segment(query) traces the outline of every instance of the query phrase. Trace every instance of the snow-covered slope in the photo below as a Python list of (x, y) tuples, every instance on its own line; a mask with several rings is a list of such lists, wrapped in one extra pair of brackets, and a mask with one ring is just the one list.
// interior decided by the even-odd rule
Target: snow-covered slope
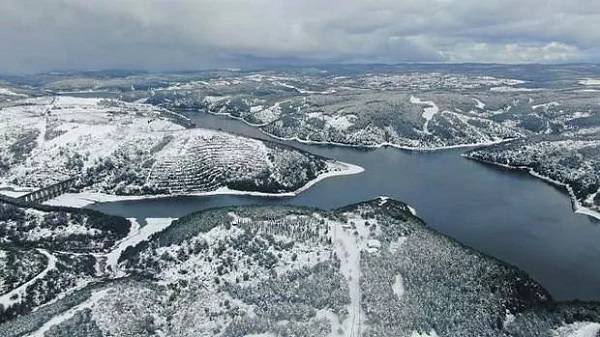
[(27, 333), (35, 335), (45, 332), (53, 336), (89, 335), (102, 336), (339, 336), (486, 336), (494, 337), (573, 336), (595, 332), (600, 321), (600, 308), (597, 304), (555, 303), (540, 286), (518, 270), (470, 249), (432, 230), (416, 217), (408, 205), (385, 197), (331, 211), (294, 207), (232, 207), (205, 211), (188, 215), (165, 226), (165, 219), (149, 222), (147, 231), (136, 226), (115, 252), (120, 259), (111, 258), (113, 270), (118, 263), (120, 279), (112, 279), (90, 286), (85, 297), (77, 291), (31, 313), (0, 325), (0, 335), (11, 336)]
[(324, 175), (354, 173), (356, 168), (324, 159), (292, 148), (212, 130), (200, 129), (186, 129), (170, 120), (172, 114), (145, 104), (98, 99), (62, 97), (27, 99), (0, 111), (5, 122), (0, 125), (0, 136), (6, 140), (0, 144), (0, 178), (4, 183), (18, 186), (41, 187), (74, 177), (78, 179), (76, 191), (97, 192), (114, 195), (131, 195), (135, 196), (240, 191), (278, 194), (293, 192)]
[(600, 218), (600, 150), (600, 137), (596, 136), (558, 137), (543, 137), (531, 139), (520, 140), (471, 151), (465, 155), (469, 158), (512, 168), (527, 169), (534, 175), (551, 183), (565, 186), (573, 200), (575, 211)]

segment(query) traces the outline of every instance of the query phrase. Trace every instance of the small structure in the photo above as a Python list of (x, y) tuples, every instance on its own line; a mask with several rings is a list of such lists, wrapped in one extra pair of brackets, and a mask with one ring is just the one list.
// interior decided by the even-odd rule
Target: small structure
[(371, 239), (367, 241), (367, 250), (369, 253), (373, 253), (378, 252), (381, 247), (381, 243), (379, 240), (373, 239)]
[(37, 203), (41, 203), (46, 201), (57, 197), (67, 192), (76, 182), (77, 178), (71, 178), (60, 182), (43, 188), (24, 195), (18, 198), (27, 202)]

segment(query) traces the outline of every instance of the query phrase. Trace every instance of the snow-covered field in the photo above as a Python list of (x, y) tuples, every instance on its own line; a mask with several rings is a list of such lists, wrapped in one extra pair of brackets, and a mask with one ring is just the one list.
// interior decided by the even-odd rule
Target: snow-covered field
[(21, 303), (26, 295), (28, 287), (29, 287), (39, 280), (43, 279), (48, 273), (56, 268), (56, 259), (51, 253), (46, 250), (42, 249), (37, 250), (47, 258), (47, 262), (46, 266), (43, 271), (23, 284), (16, 288), (0, 296), (0, 307), (4, 309), (9, 308), (17, 304)]
[(6, 120), (0, 127), (0, 133), (9, 141), (0, 146), (0, 151), (5, 157), (7, 171), (0, 175), (0, 182), (25, 187), (42, 187), (74, 177), (79, 179), (78, 184), (85, 192), (124, 196), (164, 195), (202, 193), (220, 194), (248, 192), (267, 195), (290, 194), (328, 176), (356, 173), (357, 168), (316, 157), (288, 147), (271, 145), (262, 141), (205, 129), (185, 129), (164, 117), (169, 115), (146, 104), (87, 98), (61, 97), (54, 99), (48, 98), (30, 99), (4, 109), (2, 113)]
[(131, 200), (136, 200), (153, 199), (179, 195), (194, 196), (234, 195), (243, 195), (267, 197), (294, 197), (321, 181), (328, 178), (339, 176), (353, 175), (363, 173), (364, 169), (358, 166), (350, 164), (338, 162), (328, 162), (329, 172), (322, 173), (312, 180), (308, 181), (305, 185), (292, 192), (274, 193), (254, 192), (235, 190), (225, 187), (221, 187), (213, 191), (207, 192), (199, 192), (179, 193), (148, 195), (132, 195), (128, 196), (116, 195), (112, 195), (104, 193), (92, 192), (66, 193), (48, 201), (44, 202), (44, 204), (56, 206), (79, 207), (85, 207), (95, 203), (106, 202), (111, 202)]
[[(134, 223), (127, 237), (115, 245), (114, 251), (95, 257), (106, 260), (109, 280), (92, 285), (90, 296), (69, 305), (37, 322), (25, 335), (42, 336), (59, 331), (94, 333), (98, 335), (148, 335), (147, 328), (167, 336), (358, 336), (371, 334), (386, 336), (471, 336), (484, 332), (491, 336), (523, 337), (533, 335), (565, 337), (591, 337), (598, 332), (600, 317), (569, 324), (564, 318), (579, 310), (577, 304), (567, 304), (566, 312), (534, 312), (534, 318), (505, 308), (506, 301), (520, 301), (521, 310), (537, 310), (550, 300), (539, 286), (514, 268), (482, 255), (431, 230), (415, 216), (410, 206), (384, 197), (331, 211), (291, 207), (231, 207), (204, 211), (173, 221), (169, 219), (145, 219), (145, 226)], [(68, 294), (31, 313), (32, 317), (70, 300)], [(505, 322), (503, 326), (490, 326), (488, 322)], [(125, 249), (127, 254), (117, 263)]]
[[(433, 116), (439, 112), (438, 106), (432, 101), (424, 101), (414, 96), (411, 96), (410, 101), (412, 104), (423, 105), (427, 105), (423, 109), (422, 117), (425, 121), (423, 125), (423, 131), (428, 134), (430, 134), (428, 129), (428, 125)], [(479, 106), (479, 101), (478, 104)]]
[(588, 78), (589, 79), (584, 79), (579, 81), (579, 84), (586, 86), (600, 86), (600, 79), (596, 79)]
[[(145, 227), (132, 218), (129, 233), (104, 238), (102, 230), (78, 221), (27, 209), (19, 223), (10, 218), (2, 223), (9, 246), (21, 239), (49, 260), (45, 266), (31, 266), (7, 293), (0, 295), (0, 307), (12, 309), (33, 297), (31, 317), (37, 328), (18, 335), (47, 337), (61, 334), (111, 336), (369, 336), (440, 337), (444, 336), (563, 337), (594, 337), (600, 333), (600, 310), (595, 303), (554, 303), (546, 291), (520, 271), (477, 252), (429, 229), (408, 205), (383, 197), (376, 200), (332, 211), (287, 207), (246, 207), (207, 211), (177, 219), (145, 219)], [(73, 190), (45, 203), (83, 208), (91, 203), (185, 195), (235, 194), (292, 197), (326, 178), (363, 172), (360, 167), (326, 159), (288, 147), (213, 130), (184, 128), (184, 117), (167, 109), (198, 110), (235, 117), (277, 138), (309, 143), (367, 147), (391, 146), (414, 151), (507, 143), (490, 147), (507, 151), (481, 158), (507, 167), (528, 169), (532, 175), (567, 188), (577, 212), (599, 217), (600, 189), (598, 154), (598, 100), (594, 95), (599, 79), (578, 77), (579, 88), (553, 88), (509, 78), (434, 72), (310, 73), (215, 73), (199, 77), (152, 78), (161, 87), (137, 90), (137, 79), (67, 79), (45, 84), (49, 92), (118, 92), (124, 100), (60, 96), (27, 98), (34, 88), (0, 88), (0, 193), (15, 198), (31, 190), (74, 177), (78, 180)], [(97, 282), (90, 298), (41, 320), (36, 314), (70, 299), (70, 291)], [(514, 138), (532, 143), (512, 148)], [(0, 336), (12, 329), (0, 323)], [(53, 247), (66, 241), (77, 246)], [(9, 255), (0, 250), (0, 264)], [(45, 288), (56, 292), (45, 298)]]
[(0, 95), (11, 96), (21, 97), (25, 97), (28, 95), (20, 94), (16, 93), (12, 91), (9, 89), (0, 87)]
[(145, 218), (146, 224), (142, 228), (136, 219), (129, 219), (132, 224), (129, 234), (124, 239), (117, 243), (114, 249), (113, 249), (107, 254), (102, 257), (105, 259), (106, 271), (113, 277), (122, 277), (126, 274), (118, 267), (119, 259), (126, 249), (137, 245), (149, 239), (154, 234), (166, 229), (175, 219), (171, 218)]
[[(227, 211), (226, 218), (230, 220), (196, 236), (189, 236), (182, 242), (143, 251), (134, 266), (148, 264), (161, 266), (158, 277), (164, 285), (180, 282), (181, 278), (189, 282), (201, 282), (213, 292), (219, 292), (219, 288), (214, 286), (212, 280), (219, 278), (228, 283), (239, 284), (245, 287), (259, 287), (268, 280), (271, 268), (281, 275), (291, 275), (301, 270), (317, 268), (324, 263), (330, 263), (332, 256), (340, 258), (339, 274), (348, 292), (348, 304), (345, 306), (347, 313), (342, 316), (336, 313), (335, 307), (325, 308), (319, 307), (315, 319), (320, 320), (324, 319), (332, 324), (331, 336), (340, 335), (335, 331), (342, 331), (343, 336), (357, 336), (362, 334), (366, 328), (366, 316), (360, 306), (361, 252), (369, 250), (373, 252), (375, 231), (366, 226), (377, 226), (377, 221), (368, 220), (353, 212), (341, 214), (345, 221), (319, 213), (290, 213), (274, 219), (268, 209), (261, 210), (243, 209), (239, 211)], [(253, 251), (238, 246), (239, 239), (251, 245), (255, 243), (265, 242), (272, 235), (276, 245), (264, 247), (261, 251), (246, 256), (251, 259), (257, 259), (258, 264), (249, 262), (245, 258), (236, 263), (236, 267), (224, 273), (217, 267), (232, 257), (239, 259), (240, 253)], [(231, 302), (255, 312), (260, 310), (249, 303), (240, 302), (234, 294), (221, 294)], [(275, 257), (277, 263), (269, 268), (261, 263), (263, 254)], [(178, 229), (172, 227), (161, 235), (170, 236), (169, 231)], [(182, 262), (172, 264), (170, 256)], [(275, 247), (289, 244), (290, 248), (281, 249)], [(231, 320), (225, 320), (224, 324), (231, 324)]]
[(47, 332), (53, 327), (58, 325), (70, 319), (78, 312), (82, 310), (92, 308), (96, 305), (98, 301), (107, 295), (108, 291), (107, 289), (103, 289), (92, 293), (89, 299), (84, 302), (73, 307), (58, 315), (53, 317), (42, 325), (42, 326), (33, 332), (27, 335), (27, 337), (45, 337)]
[(600, 331), (600, 324), (591, 322), (576, 322), (559, 328), (553, 331), (552, 337), (596, 337)]

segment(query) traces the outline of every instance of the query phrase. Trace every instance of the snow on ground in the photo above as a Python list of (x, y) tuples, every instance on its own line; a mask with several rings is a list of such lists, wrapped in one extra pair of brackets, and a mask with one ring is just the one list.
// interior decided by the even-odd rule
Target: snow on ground
[(432, 330), (428, 333), (422, 333), (414, 331), (410, 336), (411, 337), (439, 337), (435, 330)]
[(20, 191), (5, 189), (0, 189), (0, 195), (2, 195), (14, 198), (18, 198), (29, 193), (31, 192), (29, 191), (24, 191), (18, 190)]
[(485, 109), (486, 105), (485, 103), (480, 100), (476, 98), (473, 98), (473, 99), (476, 103), (477, 108), (481, 109)]
[(296, 195), (306, 190), (318, 182), (325, 179), (338, 176), (353, 175), (362, 173), (365, 170), (361, 167), (356, 165), (340, 162), (334, 162), (330, 161), (328, 164), (328, 172), (323, 173), (299, 189), (293, 192), (293, 195)]
[(108, 288), (103, 290), (97, 291), (92, 293), (89, 299), (82, 303), (73, 307), (62, 313), (53, 317), (42, 325), (39, 329), (28, 335), (28, 337), (44, 337), (45, 333), (49, 330), (54, 326), (59, 324), (73, 317), (77, 312), (87, 308), (91, 308), (101, 299), (108, 293)]
[(120, 256), (127, 248), (132, 247), (144, 241), (148, 240), (150, 236), (167, 228), (175, 218), (146, 218), (145, 220), (147, 224), (141, 227), (135, 218), (129, 219), (132, 224), (128, 236), (118, 243), (115, 248), (110, 253), (106, 254), (106, 265), (107, 271), (114, 273), (114, 277), (124, 276), (123, 272), (118, 269), (118, 261)]
[(62, 195), (58, 197), (45, 202), (44, 204), (49, 205), (71, 207), (79, 207), (79, 208), (91, 205), (95, 203), (112, 202), (137, 200), (156, 199), (168, 197), (184, 196), (204, 196), (227, 195), (243, 195), (254, 196), (277, 197), (291, 197), (297, 194), (293, 192), (276, 194), (274, 193), (249, 192), (233, 190), (226, 187), (222, 187), (213, 191), (207, 192), (180, 193), (148, 195), (131, 195), (127, 196), (121, 195), (112, 195), (104, 193), (92, 192), (68, 193)]
[(94, 237), (102, 233), (100, 230), (95, 228), (89, 228), (81, 224), (71, 221), (63, 225), (56, 226), (51, 228), (37, 226), (27, 232), (26, 237), (28, 241), (55, 240), (59, 241), (74, 236), (79, 236)]
[(228, 212), (227, 215), (232, 218), (231, 224), (236, 225), (238, 225), (244, 223), (248, 223), (252, 222), (252, 218), (246, 217), (241, 217), (237, 214), (234, 212)]
[[(355, 121), (357, 120), (358, 116), (354, 114), (336, 115), (328, 115), (321, 112), (310, 112), (306, 114), (306, 119), (318, 119), (324, 121), (326, 127), (334, 129), (341, 131), (344, 131), (353, 126)], [(338, 111), (339, 114), (342, 111)]]
[(297, 190), (292, 192), (284, 193), (270, 193), (243, 191), (233, 190), (226, 187), (222, 187), (210, 192), (201, 192), (147, 195), (133, 195), (127, 196), (93, 192), (66, 193), (43, 203), (47, 205), (73, 207), (84, 207), (95, 203), (134, 200), (154, 199), (181, 195), (192, 196), (236, 195), (260, 196), (271, 197), (293, 197), (303, 192), (322, 180), (333, 177), (358, 174), (364, 172), (363, 168), (359, 166), (351, 164), (339, 162), (328, 162), (329, 171), (321, 174)]
[[(274, 237), (277, 241), (288, 243), (293, 242), (293, 247), (289, 250), (277, 253), (281, 255), (278, 265), (277, 264), (274, 269), (280, 275), (293, 270), (297, 270), (301, 268), (312, 268), (318, 263), (322, 261), (324, 256), (330, 256), (333, 251), (331, 246), (323, 245), (320, 241), (306, 240), (294, 240), (294, 235), (290, 236), (283, 234), (285, 235), (274, 235)], [(309, 217), (303, 216), (299, 217), (295, 215), (288, 215), (281, 220), (288, 221), (292, 224), (302, 218), (310, 222), (317, 222), (323, 219), (318, 213), (314, 213)]]
[(229, 96), (205, 96), (204, 98), (204, 102), (211, 104), (217, 103), (221, 101), (225, 100), (229, 98)]
[(25, 97), (28, 95), (20, 94), (16, 93), (6, 88), (0, 88), (0, 95), (11, 96), (21, 97)]
[[(69, 193), (63, 194), (53, 199), (47, 201), (42, 204), (54, 206), (61, 206), (81, 208), (91, 205), (95, 203), (104, 201), (101, 196), (96, 194), (92, 195), (89, 193), (81, 192), (83, 193)], [(109, 197), (108, 194), (104, 196)]]
[(403, 283), (402, 275), (398, 274), (394, 276), (394, 282), (392, 285), (392, 289), (394, 293), (399, 298), (401, 298), (403, 295), (405, 291)]
[[(218, 275), (218, 265), (210, 259), (206, 260), (207, 254), (190, 254), (186, 260), (176, 264), (168, 264), (162, 267), (160, 273), (156, 276), (159, 280), (158, 284), (170, 284), (182, 279), (191, 280), (205, 284), (208, 287), (217, 287), (212, 280)], [(243, 230), (237, 227), (232, 226), (229, 230), (222, 226), (216, 226), (209, 231), (198, 235), (189, 243), (190, 245), (197, 242), (203, 242), (211, 249), (217, 247), (222, 240), (229, 238), (235, 238), (242, 234)], [(173, 244), (169, 246), (157, 248), (155, 253), (159, 256), (170, 256), (175, 257), (180, 250), (184, 248), (183, 244)], [(241, 279), (243, 276), (244, 268), (240, 264), (236, 270), (220, 276), (229, 282), (235, 283), (236, 278)], [(251, 279), (251, 283), (255, 283), (259, 281), (261, 277), (255, 277)], [(182, 270), (187, 270), (186, 274), (179, 273)], [(231, 252), (232, 248), (230, 246), (226, 252)], [(225, 252), (220, 253), (225, 255)], [(257, 272), (259, 270), (252, 270)]]
[[(286, 102), (284, 101), (281, 102), (278, 102), (273, 105), (266, 108), (264, 108), (261, 104), (259, 109), (256, 107), (252, 107), (250, 112), (253, 112), (255, 118), (262, 122), (259, 124), (254, 124), (246, 122), (247, 124), (254, 125), (265, 125), (270, 123), (280, 118), (281, 116), (281, 109), (280, 104)], [(254, 112), (252, 110), (254, 108)]]
[(101, 98), (87, 97), (63, 96), (57, 96), (55, 101), (55, 105), (61, 106), (61, 108), (66, 108), (70, 106), (77, 108), (86, 108), (87, 105), (90, 108), (94, 108), (98, 106), (98, 103), (103, 100)]
[[(241, 179), (252, 179), (268, 170), (276, 176), (278, 165), (286, 163), (270, 159), (274, 151), (258, 140), (244, 138), (215, 130), (201, 129), (186, 129), (170, 121), (157, 118), (161, 114), (145, 104), (136, 104), (93, 98), (61, 97), (51, 100), (37, 100), (31, 105), (8, 107), (10, 130), (20, 129), (17, 125), (27, 126), (27, 130), (37, 129), (37, 144), (24, 162), (14, 165), (4, 179), (28, 186), (43, 186), (91, 171), (107, 172), (108, 178), (88, 187), (88, 191), (121, 194), (138, 194), (142, 184), (156, 188), (168, 195), (187, 192), (218, 192), (210, 194), (239, 194), (223, 188), (223, 184), (232, 174)], [(107, 165), (129, 165), (122, 162), (124, 157), (133, 159), (129, 176), (146, 179), (145, 183), (138, 180), (131, 185), (119, 185), (114, 182), (113, 172), (106, 169)], [(330, 171), (311, 182), (305, 188), (324, 178), (337, 175), (358, 173), (354, 166), (330, 163)], [(48, 203), (82, 207), (92, 202), (84, 196), (68, 195)], [(347, 127), (349, 122), (338, 121), (337, 127)], [(50, 137), (46, 137), (48, 129), (52, 132)], [(32, 106), (39, 107), (29, 112)], [(206, 179), (192, 179), (202, 176)], [(287, 179), (273, 176), (277, 179)]]
[(552, 331), (552, 337), (596, 337), (600, 330), (600, 324), (596, 323), (588, 322), (577, 322), (559, 328)]
[[(351, 303), (348, 308), (348, 316), (340, 325), (344, 331), (346, 336), (360, 336), (363, 330), (366, 317), (362, 311), (360, 302), (361, 298), (360, 289), (360, 258), (361, 250), (368, 248), (368, 244), (367, 240), (369, 233), (369, 229), (365, 226), (366, 220), (351, 213), (348, 213), (348, 223), (354, 224), (357, 235), (355, 235), (354, 230), (334, 221), (327, 221), (330, 228), (330, 233), (333, 233), (333, 243), (336, 254), (340, 260), (340, 271), (346, 279), (349, 286)], [(331, 320), (335, 324), (336, 320)]]
[(47, 251), (43, 249), (36, 249), (41, 253), (47, 257), (48, 261), (45, 269), (37, 275), (25, 283), (7, 293), (0, 296), (0, 306), (2, 306), (6, 309), (17, 303), (20, 303), (23, 297), (25, 296), (27, 288), (38, 280), (44, 278), (48, 273), (56, 268), (56, 258), (52, 254)]
[(505, 328), (507, 327), (515, 321), (516, 317), (515, 315), (511, 314), (509, 310), (506, 310), (506, 313), (505, 318), (503, 323), (503, 327)]
[(380, 196), (378, 197), (379, 201), (378, 206), (382, 206), (386, 204), (388, 202), (389, 198), (390, 197), (384, 196)]
[(594, 200), (598, 194), (599, 192), (600, 194), (600, 189), (599, 189), (594, 193), (590, 194), (584, 201), (584, 204), (589, 205), (594, 205)]
[(391, 243), (390, 242), (389, 249), (392, 254), (394, 254), (397, 252), (407, 239), (407, 237), (405, 236), (401, 236), (403, 237), (400, 237), (395, 241)]
[(432, 101), (423, 101), (415, 96), (411, 96), (409, 101), (413, 104), (422, 105), (428, 105), (428, 107), (425, 107), (423, 110), (422, 116), (425, 120), (423, 127), (423, 131), (428, 134), (431, 134), (428, 130), (428, 125), (433, 116), (439, 112), (439, 109), (437, 105)]
[(491, 86), (490, 91), (497, 92), (529, 92), (542, 91), (546, 89), (541, 88), (526, 88), (516, 87), (500, 86), (498, 87), (492, 87)]
[(357, 118), (355, 115), (340, 115), (342, 116), (338, 116), (326, 119), (326, 125), (337, 130), (343, 131), (348, 129), (349, 128), (354, 125), (353, 121)]
[(558, 102), (548, 102), (550, 103), (546, 103), (532, 106), (532, 109), (535, 110), (539, 108), (543, 108), (545, 110), (551, 107), (556, 106), (560, 106), (560, 103)]
[(600, 79), (596, 79), (588, 78), (586, 79), (580, 80), (579, 83), (581, 85), (589, 86), (593, 86), (600, 85)]
[[(325, 219), (325, 222), (329, 228), (328, 232), (331, 236), (334, 250), (337, 256), (340, 260), (340, 271), (348, 283), (351, 301), (347, 308), (348, 314), (345, 320), (340, 322), (339, 317), (335, 314), (328, 310), (320, 310), (316, 313), (318, 318), (326, 318), (331, 322), (332, 327), (330, 336), (339, 336), (337, 330), (343, 330), (343, 336), (360, 336), (365, 329), (366, 317), (361, 307), (360, 278), (361, 273), (360, 266), (360, 256), (362, 250), (374, 249), (373, 245), (379, 246), (379, 241), (373, 239), (369, 240), (370, 233), (366, 223), (374, 219), (367, 220), (356, 214), (352, 213), (344, 213), (348, 220), (346, 224), (330, 219)], [(317, 214), (312, 215), (318, 219), (323, 219)]]
[(593, 113), (589, 112), (576, 111), (576, 112), (572, 114), (569, 118), (569, 120), (573, 119), (589, 117), (593, 115), (591, 114)]
[(347, 327), (344, 323), (339, 321), (339, 317), (331, 311), (326, 309), (321, 309), (316, 311), (316, 319), (325, 319), (330, 322), (331, 326), (331, 331), (328, 337), (352, 336), (346, 333), (342, 335), (338, 334), (338, 331), (342, 330), (345, 332)]
[[(180, 130), (184, 128), (170, 121), (158, 119), (159, 112), (148, 105), (127, 103), (118, 101), (108, 101), (95, 98), (81, 98), (60, 96), (55, 99), (45, 98), (21, 100), (15, 105), (3, 109), (3, 115), (6, 115), (7, 124), (2, 132), (8, 134), (15, 131), (37, 130), (38, 136), (36, 146), (28, 156), (26, 161), (11, 169), (7, 178), (35, 176), (25, 179), (33, 183), (36, 179), (45, 180), (45, 174), (50, 182), (69, 177), (66, 160), (76, 153), (83, 157), (83, 169), (113, 153), (121, 146), (131, 141), (134, 145), (150, 137), (149, 133)], [(52, 131), (51, 136), (47, 136), (47, 131)], [(162, 133), (155, 136), (162, 137)]]

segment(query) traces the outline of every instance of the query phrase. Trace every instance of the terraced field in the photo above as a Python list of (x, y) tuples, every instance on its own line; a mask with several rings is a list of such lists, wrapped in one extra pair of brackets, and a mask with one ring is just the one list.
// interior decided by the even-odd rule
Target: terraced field
[(156, 110), (147, 105), (95, 99), (84, 99), (59, 97), (58, 99), (29, 99), (16, 102), (2, 110), (7, 122), (0, 127), (0, 135), (5, 141), (1, 144), (0, 184), (22, 187), (42, 187), (71, 178), (78, 179), (72, 192), (102, 193), (110, 195), (131, 196), (166, 195), (171, 194), (255, 192), (273, 194), (292, 193), (325, 175), (346, 174), (359, 172), (355, 168), (288, 147), (213, 130), (197, 129), (186, 129), (167, 118), (163, 110)]
[(266, 150), (259, 142), (247, 142), (233, 143), (230, 138), (223, 135), (218, 135), (210, 138), (194, 138), (185, 143), (186, 151), (182, 154), (175, 157), (171, 156), (161, 156), (151, 170), (147, 178), (148, 184), (154, 186), (158, 189), (165, 189), (172, 193), (178, 193), (190, 191), (212, 191), (222, 186), (222, 182), (232, 179), (238, 171), (244, 176), (268, 169), (267, 162), (263, 160)]

